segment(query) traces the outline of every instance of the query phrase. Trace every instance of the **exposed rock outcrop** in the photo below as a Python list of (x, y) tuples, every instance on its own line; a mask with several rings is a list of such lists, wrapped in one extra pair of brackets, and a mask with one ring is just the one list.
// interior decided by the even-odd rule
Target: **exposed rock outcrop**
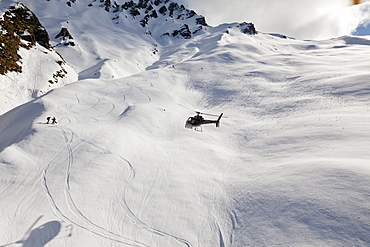
[(244, 22), (238, 25), (238, 28), (239, 26), (241, 32), (247, 34), (253, 35), (257, 34), (257, 32), (253, 23), (248, 23)]
[(22, 68), (19, 62), (21, 58), (18, 52), (19, 48), (21, 47), (29, 49), (37, 43), (48, 49), (50, 48), (49, 40), (49, 35), (36, 16), (25, 6), (21, 3), (17, 3), (4, 12), (0, 19), (0, 65), (0, 74), (5, 74), (8, 72), (21, 72)]
[(172, 34), (173, 37), (180, 36), (186, 39), (190, 39), (192, 37), (191, 32), (188, 25), (187, 24), (183, 24), (185, 25), (181, 26), (179, 30), (174, 30), (174, 32)]
[(196, 12), (185, 8), (184, 5), (179, 5), (178, 3), (167, 0), (142, 0), (134, 1), (132, 0), (124, 2), (121, 5), (116, 3), (119, 1), (103, 0), (98, 1), (93, 1), (88, 5), (91, 6), (98, 4), (108, 12), (117, 13), (113, 19), (118, 22), (119, 18), (131, 18), (134, 20), (138, 20), (141, 26), (146, 29), (146, 33), (151, 35), (159, 30), (159, 28), (153, 28), (153, 31), (149, 24), (156, 19), (163, 17), (165, 21), (170, 21), (175, 24), (171, 30), (164, 28), (162, 33), (158, 34), (158, 36), (164, 36), (166, 35), (174, 37), (188, 39), (208, 25), (204, 17), (196, 14)]
[(55, 40), (56, 39), (60, 38), (60, 43), (58, 44), (62, 45), (69, 46), (67, 45), (75, 46), (75, 41), (74, 43), (73, 38), (72, 36), (68, 30), (67, 28), (61, 28), (61, 31), (55, 36)]
[(71, 7), (73, 2), (74, 3), (77, 1), (75, 0), (69, 0), (68, 2), (67, 0), (67, 5)]
[[(77, 79), (77, 74), (52, 47), (49, 42), (49, 35), (34, 13), (22, 3), (13, 1), (6, 1), (6, 3), (2, 3), (0, 15), (0, 78), (2, 89), (0, 92), (0, 115), (13, 107), (40, 96), (52, 89), (58, 87), (63, 86)], [(10, 6), (6, 6), (7, 2)]]
[[(184, 5), (168, 0), (91, 0), (88, 5), (89, 7), (96, 6), (104, 8), (108, 12), (116, 14), (112, 19), (118, 24), (120, 19), (129, 18), (137, 21), (143, 29), (144, 27), (146, 33), (153, 36), (166, 36), (187, 39), (191, 38), (200, 31), (204, 30), (205, 27), (209, 27), (204, 16), (199, 15), (193, 10), (187, 9)], [(238, 27), (242, 33), (253, 35), (258, 33), (257, 32), (253, 24), (244, 22), (238, 25)], [(70, 6), (77, 0), (68, 0), (67, 4)], [(155, 20), (161, 18), (161, 23), (152, 24)], [(163, 22), (171, 23), (171, 25), (167, 25)], [(160, 29), (163, 33), (158, 33)], [(73, 43), (64, 43), (71, 45)], [(171, 30), (168, 26), (171, 26)]]

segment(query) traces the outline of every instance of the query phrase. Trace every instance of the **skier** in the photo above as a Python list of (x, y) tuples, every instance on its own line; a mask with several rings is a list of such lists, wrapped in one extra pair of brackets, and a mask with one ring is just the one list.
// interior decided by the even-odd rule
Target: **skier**
[(49, 124), (50, 118), (51, 117), (47, 117), (47, 124)]
[(56, 118), (54, 116), (52, 119), (52, 124), (57, 124)]

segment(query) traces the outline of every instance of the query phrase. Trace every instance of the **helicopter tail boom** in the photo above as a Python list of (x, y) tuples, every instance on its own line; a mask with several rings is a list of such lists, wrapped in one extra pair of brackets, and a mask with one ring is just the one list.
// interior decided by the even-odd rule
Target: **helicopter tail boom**
[(219, 127), (220, 121), (221, 117), (222, 119), (223, 113), (221, 113), (216, 122), (216, 127)]

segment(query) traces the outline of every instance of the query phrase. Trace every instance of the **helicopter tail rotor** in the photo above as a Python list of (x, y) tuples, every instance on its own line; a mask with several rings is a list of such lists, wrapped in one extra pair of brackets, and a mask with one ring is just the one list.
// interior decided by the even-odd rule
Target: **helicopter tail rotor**
[(216, 127), (219, 127), (220, 121), (221, 117), (222, 119), (223, 113), (221, 113), (216, 122)]

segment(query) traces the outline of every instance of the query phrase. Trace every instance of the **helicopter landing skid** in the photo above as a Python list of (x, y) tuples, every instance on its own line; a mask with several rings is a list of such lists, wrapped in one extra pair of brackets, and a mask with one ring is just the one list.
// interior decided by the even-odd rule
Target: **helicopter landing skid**
[(185, 128), (190, 129), (192, 129), (199, 132), (203, 132), (202, 129), (202, 127), (200, 126), (194, 126), (190, 124), (186, 123), (188, 124), (185, 124)]
[(196, 127), (193, 127), (192, 129), (199, 132), (203, 132), (202, 129), (202, 127), (200, 126)]

